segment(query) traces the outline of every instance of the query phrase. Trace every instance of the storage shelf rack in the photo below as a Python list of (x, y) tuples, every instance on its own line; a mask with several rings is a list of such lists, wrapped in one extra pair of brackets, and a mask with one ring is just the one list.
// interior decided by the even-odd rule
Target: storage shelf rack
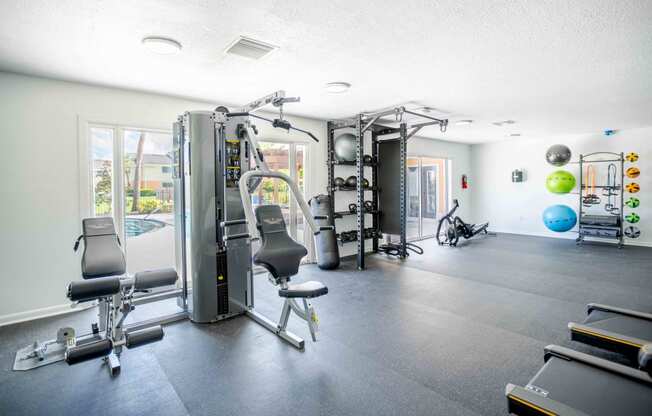
[[(400, 140), (400, 170), (399, 174), (400, 188), (399, 194), (400, 206), (400, 240), (398, 253), (400, 258), (407, 258), (407, 241), (406, 237), (407, 225), (407, 186), (406, 182), (407, 156), (407, 141), (423, 128), (433, 125), (439, 125), (441, 132), (446, 131), (448, 120), (438, 118), (408, 110), (404, 107), (397, 107), (371, 114), (361, 113), (352, 118), (340, 120), (328, 121), (327, 126), (327, 139), (328, 192), (330, 197), (331, 211), (335, 213), (335, 218), (342, 218), (347, 215), (356, 215), (356, 220), (357, 266), (359, 270), (365, 269), (365, 246), (367, 240), (372, 240), (373, 253), (378, 253), (381, 234), (379, 228), (380, 220), (379, 199), (378, 174), (382, 161), (378, 160), (378, 146), (382, 136), (392, 135)], [(334, 147), (335, 136), (336, 131), (343, 129), (353, 130), (356, 140), (356, 161), (341, 161), (336, 158)], [(356, 191), (356, 213), (335, 212), (335, 199), (337, 191)], [(346, 165), (355, 167), (356, 187), (334, 186), (335, 170), (336, 165)], [(364, 138), (367, 131), (371, 134), (371, 149), (372, 162), (364, 162)], [(370, 214), (372, 218), (371, 230), (375, 230), (374, 238), (362, 238), (365, 234), (365, 214)], [(365, 176), (365, 167), (371, 167), (371, 179), (369, 187), (363, 187), (362, 183)], [(372, 209), (367, 211), (364, 207), (365, 192), (371, 192)], [(407, 114), (422, 120), (417, 123), (409, 123), (404, 119)], [(392, 117), (396, 123), (387, 122), (386, 117)], [(387, 124), (399, 124), (395, 128)]]
[[(624, 153), (600, 152), (596, 152), (588, 154), (580, 154), (578, 163), (579, 165), (579, 205), (578, 236), (576, 241), (579, 246), (584, 242), (586, 237), (601, 239), (618, 240), (618, 248), (622, 248), (625, 244), (624, 233), (624, 162), (625, 160)], [(619, 191), (614, 196), (618, 198), (619, 202), (619, 206), (618, 215), (608, 214), (618, 218), (617, 223), (613, 225), (595, 224), (587, 223), (586, 219), (588, 214), (586, 213), (583, 198), (585, 197), (583, 190), (588, 186), (599, 189), (607, 189), (610, 191)], [(620, 170), (616, 174), (616, 178), (620, 179), (620, 183), (616, 183), (612, 186), (608, 185), (593, 185), (587, 184), (588, 178), (584, 178), (584, 166), (587, 164), (598, 164), (600, 163), (610, 163), (615, 165)], [(612, 236), (606, 232), (601, 235), (596, 235), (589, 230), (604, 230), (606, 231), (615, 230), (616, 234)], [(599, 205), (603, 205), (601, 201)]]

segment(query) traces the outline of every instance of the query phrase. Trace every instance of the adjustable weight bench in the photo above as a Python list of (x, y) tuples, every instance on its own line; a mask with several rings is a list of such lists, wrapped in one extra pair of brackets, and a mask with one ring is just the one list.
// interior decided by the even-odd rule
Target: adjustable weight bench
[[(287, 325), (291, 312), (307, 322), (312, 339), (316, 342), (316, 335), (318, 328), (318, 319), (313, 307), (308, 300), (322, 296), (328, 293), (328, 288), (322, 282), (314, 281), (309, 281), (301, 283), (290, 283), (291, 276), (297, 275), (301, 259), (307, 255), (307, 251), (305, 247), (297, 243), (288, 235), (285, 222), (280, 207), (276, 205), (264, 205), (256, 208), (255, 213), (257, 228), (262, 240), (262, 246), (254, 256), (253, 263), (265, 268), (269, 273), (271, 282), (280, 287), (278, 293), (280, 297), (285, 298), (280, 319), (275, 332), (280, 335), (285, 334)], [(302, 303), (302, 307), (297, 304), (298, 298)]]
[(119, 357), (123, 347), (132, 348), (161, 340), (164, 335), (161, 325), (154, 325), (135, 330), (125, 330), (123, 324), (129, 313), (136, 308), (133, 303), (135, 293), (147, 291), (153, 288), (174, 285), (179, 277), (174, 269), (165, 269), (140, 272), (132, 276), (127, 276), (125, 259), (112, 219), (108, 217), (83, 219), (82, 223), (83, 233), (76, 241), (74, 249), (76, 252), (83, 238), (84, 248), (81, 263), (83, 280), (71, 282), (67, 289), (67, 296), (74, 304), (92, 301), (99, 301), (99, 323), (93, 323), (91, 333), (76, 337), (73, 327), (62, 328), (58, 331), (57, 339), (43, 343), (35, 343), (18, 351), (15, 359), (14, 370), (27, 370), (63, 360), (71, 365), (97, 358), (103, 358), (111, 375), (117, 375), (120, 369)]

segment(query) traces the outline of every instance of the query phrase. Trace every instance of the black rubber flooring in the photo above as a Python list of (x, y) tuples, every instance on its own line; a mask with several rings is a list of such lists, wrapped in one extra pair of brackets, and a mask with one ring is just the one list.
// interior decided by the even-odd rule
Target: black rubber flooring
[[(350, 261), (337, 271), (325, 272), (312, 265), (302, 267), (300, 280), (317, 279), (327, 283), (331, 293), (314, 301), (320, 316), (320, 340), (312, 344), (305, 324), (293, 317), (289, 327), (307, 340), (305, 352), (299, 352), (244, 316), (212, 325), (197, 325), (186, 321), (168, 325), (164, 341), (123, 353), (121, 376), (111, 379), (98, 360), (70, 367), (61, 362), (28, 372), (11, 372), (15, 350), (37, 339), (51, 339), (59, 326), (71, 324), (81, 330), (92, 317), (91, 311), (0, 328), (0, 415), (284, 415), (506, 415), (504, 389), (507, 382), (525, 385), (543, 363), (543, 346), (554, 343), (585, 351), (600, 352), (569, 341), (566, 325), (568, 321), (582, 322), (587, 302), (599, 302), (652, 312), (652, 248), (629, 247), (619, 250), (610, 246), (590, 245), (578, 247), (572, 241), (501, 234), (481, 238), (457, 248), (437, 247), (432, 240), (421, 243), (427, 252), (422, 256), (413, 255), (404, 262), (378, 255), (367, 257), (368, 269), (360, 273)], [(277, 320), (282, 302), (264, 276), (256, 277), (257, 309)]]

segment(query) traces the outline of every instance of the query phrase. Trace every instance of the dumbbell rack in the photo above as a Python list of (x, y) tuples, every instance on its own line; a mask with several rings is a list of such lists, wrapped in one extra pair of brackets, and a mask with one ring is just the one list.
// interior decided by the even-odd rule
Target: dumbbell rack
[[(365, 244), (367, 240), (372, 240), (373, 253), (378, 252), (380, 233), (378, 232), (379, 224), (378, 195), (379, 189), (376, 185), (378, 176), (379, 163), (378, 158), (378, 147), (377, 130), (372, 125), (371, 132), (371, 149), (372, 163), (364, 163), (364, 132), (362, 132), (362, 115), (358, 115), (354, 120), (332, 121), (327, 122), (327, 141), (328, 191), (330, 198), (331, 210), (334, 214), (334, 219), (355, 215), (357, 219), (356, 224), (356, 238), (352, 240), (342, 241), (341, 233), (337, 233), (338, 243), (343, 244), (357, 242), (357, 267), (361, 270), (365, 268)], [(341, 161), (336, 158), (334, 149), (335, 131), (343, 129), (355, 129), (353, 133), (356, 137), (356, 161)], [(355, 166), (356, 187), (336, 186), (334, 182), (336, 166)], [(344, 211), (335, 211), (335, 200), (337, 192), (353, 192), (357, 192), (356, 205), (356, 212)], [(373, 234), (373, 238), (366, 238), (365, 219), (365, 214), (369, 214), (373, 217), (370, 229)], [(362, 184), (364, 177), (364, 170), (366, 166), (371, 167), (370, 186), (365, 188)], [(372, 210), (366, 210), (364, 206), (365, 198), (365, 192), (371, 192)]]
[[(618, 248), (622, 248), (625, 244), (624, 233), (624, 224), (625, 220), (624, 215), (624, 153), (600, 152), (595, 152), (588, 154), (580, 154), (578, 163), (579, 165), (579, 200), (578, 237), (576, 241), (578, 245), (582, 244), (585, 240), (586, 235), (592, 238), (613, 239), (618, 240)], [(613, 226), (601, 225), (589, 225), (584, 223), (585, 211), (583, 203), (583, 191), (588, 185), (588, 178), (584, 178), (584, 164), (596, 164), (598, 163), (615, 163), (619, 170), (616, 175), (620, 182), (615, 188), (619, 193), (616, 195), (619, 200), (619, 214), (615, 217), (619, 217), (618, 224)], [(617, 230), (617, 235), (613, 236), (601, 235), (603, 236), (590, 235), (587, 230), (601, 228), (605, 230)], [(593, 186), (602, 190), (610, 188), (609, 186), (603, 184)], [(607, 155), (608, 159), (595, 159), (594, 156)]]

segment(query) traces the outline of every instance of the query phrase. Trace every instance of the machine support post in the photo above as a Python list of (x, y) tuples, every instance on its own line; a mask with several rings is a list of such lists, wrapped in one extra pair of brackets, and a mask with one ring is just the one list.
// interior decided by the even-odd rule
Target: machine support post
[(407, 151), (407, 126), (404, 122), (400, 124), (400, 193), (399, 197), (401, 202), (400, 203), (400, 251), (399, 256), (402, 260), (407, 257), (406, 243), (407, 245), (406, 236), (406, 216), (407, 191), (406, 187)]
[(356, 180), (357, 178), (356, 186), (357, 196), (356, 200), (357, 212), (357, 267), (359, 271), (365, 269), (365, 237), (364, 190), (363, 186), (364, 172), (364, 164), (363, 160), (364, 152), (364, 137), (363, 116), (361, 113), (356, 120)]
[[(372, 227), (374, 231), (372, 242), (374, 252), (377, 253), (379, 248), (378, 237), (379, 223), (378, 219), (379, 215), (378, 202), (378, 193), (377, 188), (372, 191)], [(371, 148), (372, 164), (372, 179), (371, 183), (374, 187), (378, 187), (378, 168), (379, 164), (378, 157), (378, 135), (372, 128)]]
[(333, 180), (334, 174), (334, 150), (333, 146), (334, 136), (334, 123), (329, 121), (327, 124), (327, 157), (328, 181), (327, 188), (329, 196), (330, 212), (333, 213), (335, 212), (335, 206), (334, 199), (335, 193)]

